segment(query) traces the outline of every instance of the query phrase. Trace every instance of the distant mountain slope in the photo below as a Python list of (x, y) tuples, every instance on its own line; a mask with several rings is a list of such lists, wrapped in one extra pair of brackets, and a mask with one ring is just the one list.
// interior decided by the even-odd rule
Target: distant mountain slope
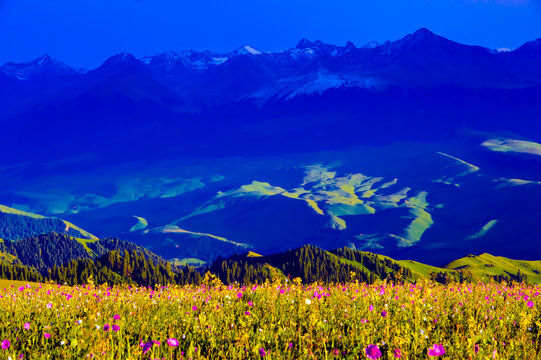
[(69, 222), (59, 219), (26, 212), (5, 206), (0, 205), (0, 238), (7, 240), (15, 240), (52, 232), (63, 233), (82, 238), (97, 240), (97, 237)]
[[(263, 52), (247, 46), (225, 53), (172, 51), (140, 59), (125, 53), (112, 56), (96, 69), (75, 72), (46, 57), (24, 64), (6, 64), (0, 71), (0, 127), (4, 136), (0, 144), (0, 202), (71, 222), (102, 237), (122, 237), (174, 261), (210, 264), (218, 255), (227, 256), (251, 250), (266, 255), (312, 244), (327, 250), (345, 246), (441, 266), (467, 253), (489, 253), (533, 260), (539, 259), (541, 180), (541, 64), (540, 41), (532, 41), (514, 51), (502, 52), (457, 43), (423, 28), (398, 40), (377, 44), (340, 46), (302, 39), (296, 47), (278, 52)], [(61, 220), (32, 216), (4, 208), (0, 213), (0, 237), (7, 241), (54, 231), (82, 239), (95, 237)], [(421, 266), (414, 273), (422, 274), (432, 270)]]
[[(11, 153), (9, 161), (58, 159), (68, 147), (73, 155), (93, 151), (108, 161), (135, 157), (155, 158), (173, 154), (194, 155), (203, 153), (214, 156), (228, 152), (235, 155), (257, 152), (271, 154), (279, 147), (284, 151), (310, 150), (371, 142), (390, 142), (399, 137), (432, 139), (446, 136), (465, 125), (480, 130), (512, 130), (525, 136), (541, 131), (533, 115), (540, 112), (541, 79), (539, 41), (530, 42), (514, 51), (502, 53), (477, 46), (463, 45), (437, 35), (426, 29), (421, 29), (398, 40), (358, 48), (351, 43), (341, 46), (301, 40), (297, 47), (278, 52), (259, 52), (248, 46), (222, 54), (205, 51), (171, 51), (140, 59), (125, 53), (112, 56), (99, 67), (86, 72), (76, 71), (58, 61), (46, 56), (24, 64), (7, 63), (0, 68), (0, 102), (0, 127), (13, 135), (0, 144), (0, 150), (7, 151), (17, 146), (19, 151)], [(348, 128), (350, 132), (334, 131), (329, 126), (327, 118), (332, 118), (336, 129)], [(377, 120), (383, 118), (394, 124), (391, 128)], [(36, 147), (44, 137), (48, 146)], [(303, 133), (302, 141), (297, 139), (298, 130)]]
[(119, 235), (124, 239), (131, 241), (158, 254), (171, 261), (178, 261), (182, 263), (185, 259), (190, 259), (205, 264), (209, 264), (218, 256), (228, 256), (244, 252), (252, 246), (247, 244), (237, 243), (220, 236), (207, 233), (196, 232), (183, 229), (176, 226), (168, 225), (164, 227), (155, 228), (132, 232)]

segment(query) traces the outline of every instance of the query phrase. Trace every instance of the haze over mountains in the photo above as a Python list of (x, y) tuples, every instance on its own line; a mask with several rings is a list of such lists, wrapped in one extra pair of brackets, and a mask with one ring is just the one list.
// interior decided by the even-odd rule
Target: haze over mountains
[(534, 259), (541, 257), (538, 243), (541, 191), (541, 38), (507, 52), (460, 44), (422, 29), (399, 40), (378, 44), (337, 46), (302, 39), (295, 48), (276, 53), (265, 53), (246, 45), (223, 55), (209, 51), (172, 51), (140, 59), (128, 54), (114, 55), (94, 70), (79, 70), (46, 56), (24, 64), (6, 63), (0, 67), (0, 124), (3, 133), (0, 149), (5, 155), (0, 162), (0, 205), (68, 220), (99, 237), (116, 236), (133, 241), (168, 259), (211, 262), (217, 255), (228, 255), (252, 249), (267, 255), (311, 243), (330, 249), (348, 246), (439, 265), (471, 253), (483, 252), (515, 258)]

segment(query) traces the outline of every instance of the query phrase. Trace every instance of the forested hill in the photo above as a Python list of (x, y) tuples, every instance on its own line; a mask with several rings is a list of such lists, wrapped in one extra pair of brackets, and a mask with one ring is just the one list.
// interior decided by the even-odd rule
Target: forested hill
[(50, 281), (72, 285), (85, 283), (91, 278), (99, 283), (118, 284), (123, 283), (143, 285), (188, 284), (201, 284), (204, 273), (209, 272), (215, 275), (225, 284), (237, 283), (246, 284), (262, 283), (268, 280), (300, 279), (304, 283), (343, 283), (351, 281), (370, 283), (380, 280), (399, 282), (414, 282), (422, 278), (443, 283), (454, 281), (530, 281), (536, 283), (541, 282), (541, 261), (519, 261), (483, 254), (478, 256), (470, 255), (452, 262), (444, 269), (406, 260), (396, 261), (386, 256), (344, 248), (328, 251), (309, 245), (282, 253), (264, 256), (252, 252), (223, 259), (219, 258), (208, 267), (176, 266), (153, 253), (132, 243), (115, 239), (93, 240), (74, 238), (64, 234), (51, 233), (12, 242), (0, 243), (0, 278), (29, 281)]
[(39, 282), (46, 281), (51, 281), (70, 285), (83, 284), (92, 279), (98, 283), (118, 284), (125, 283), (150, 286), (156, 284), (185, 284), (189, 283), (198, 284), (201, 280), (201, 274), (193, 267), (177, 267), (148, 250), (129, 242), (116, 239), (93, 240), (74, 238), (66, 234), (50, 233), (14, 241), (7, 241), (0, 244), (0, 279), (18, 280)]
[(97, 240), (76, 238), (65, 234), (49, 233), (14, 241), (7, 241), (0, 245), (0, 252), (11, 254), (19, 260), (22, 264), (40, 269), (46, 269), (56, 265), (59, 266), (75, 259), (95, 259), (103, 255), (109, 251), (118, 250), (138, 251), (155, 262), (164, 262), (166, 261), (144, 248), (140, 247), (130, 242), (124, 241), (117, 239), (107, 239)]
[(69, 222), (61, 219), (43, 216), (38, 214), (31, 213), (8, 207), (0, 204), (0, 239), (11, 240), (16, 240), (51, 232), (61, 233), (81, 238), (97, 240), (97, 237)]
[(223, 282), (228, 284), (233, 282), (246, 283), (264, 282), (265, 280), (284, 276), (292, 278), (298, 277), (305, 283), (317, 282), (322, 283), (356, 281), (372, 283), (379, 279), (386, 279), (394, 281), (412, 278), (411, 270), (402, 266), (395, 261), (383, 256), (366, 252), (355, 251), (348, 248), (326, 251), (312, 245), (306, 245), (301, 248), (274, 255), (262, 256), (252, 253), (245, 255), (234, 256), (227, 259), (218, 259), (210, 266), (210, 271), (220, 277)]

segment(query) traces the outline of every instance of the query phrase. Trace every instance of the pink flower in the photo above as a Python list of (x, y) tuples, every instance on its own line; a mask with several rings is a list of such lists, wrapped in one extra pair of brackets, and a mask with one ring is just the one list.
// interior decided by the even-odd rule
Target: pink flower
[(192, 308), (192, 311), (197, 311), (197, 306), (194, 305)]
[(440, 356), (445, 354), (445, 349), (444, 351), (443, 345), (439, 344), (435, 344), (430, 348), (428, 350), (428, 355), (431, 356)]
[(171, 338), (167, 340), (167, 344), (172, 347), (175, 347), (179, 345), (179, 344), (178, 340), (174, 338)]
[(240, 298), (243, 296), (242, 292), (238, 292), (240, 293), (237, 293), (237, 297)]
[(4, 351), (5, 350), (9, 349), (10, 345), (10, 341), (6, 339), (1, 342), (1, 347)]
[(118, 332), (120, 329), (119, 325), (115, 324), (112, 325), (112, 329), (114, 332)]
[(387, 313), (385, 310), (381, 312), (381, 316), (384, 317), (388, 316), (387, 315)]
[(113, 318), (113, 320), (117, 321), (118, 320), (122, 319), (121, 318), (118, 314), (115, 314)]
[(365, 353), (367, 358), (372, 360), (379, 359), (382, 355), (380, 350), (377, 345), (370, 344), (365, 349)]
[(474, 350), (475, 354), (477, 354), (479, 350), (479, 345), (477, 344), (474, 345)]
[(370, 305), (369, 307), (369, 311), (373, 311), (374, 308), (373, 305)]
[(400, 358), (402, 357), (402, 353), (400, 349), (394, 349), (393, 353), (395, 358)]
[(251, 301), (249, 301), (248, 304), (249, 306), (253, 306), (253, 302)]
[(46, 338), (50, 338), (51, 336), (52, 335), (48, 333), (44, 333), (44, 337)]
[(144, 354), (148, 352), (153, 345), (153, 342), (152, 341), (145, 343), (141, 342), (140, 345), (142, 348)]
[(30, 323), (28, 322), (24, 324), (24, 329), (28, 330), (29, 328), (30, 330)]
[(25, 288), (26, 287), (22, 286), (20, 287), (19, 288), (20, 293), (21, 292), (25, 290)]
[(528, 307), (531, 308), (535, 305), (534, 304), (532, 301), (528, 301), (527, 304)]
[(110, 328), (109, 324), (105, 324), (103, 327), (103, 331), (109, 331), (110, 329)]
[(263, 357), (267, 355), (264, 349), (262, 348), (260, 348), (259, 353), (260, 356)]
[(45, 306), (50, 309), (51, 307), (52, 309), (53, 304), (51, 303), (49, 303)]
[(249, 310), (248, 312), (247, 310), (245, 313), (246, 316), (249, 316), (250, 314)]

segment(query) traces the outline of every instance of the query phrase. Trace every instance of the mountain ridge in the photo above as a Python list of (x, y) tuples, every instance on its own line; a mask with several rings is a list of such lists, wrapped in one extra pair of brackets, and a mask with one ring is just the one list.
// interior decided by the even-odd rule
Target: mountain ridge
[[(180, 275), (180, 284), (201, 283), (202, 273), (208, 271), (222, 280), (225, 284), (240, 283), (246, 284), (262, 283), (268, 280), (272, 281), (298, 278), (305, 283), (343, 283), (355, 280), (370, 283), (380, 280), (413, 282), (425, 280), (436, 281), (445, 284), (453, 281), (458, 282), (496, 281), (541, 283), (541, 261), (523, 261), (493, 256), (489, 254), (471, 255), (455, 260), (442, 268), (407, 260), (397, 260), (376, 253), (354, 250), (346, 247), (332, 250), (324, 250), (312, 245), (307, 245), (280, 253), (264, 256), (251, 252), (217, 259), (209, 266), (199, 266), (199, 274), (193, 267), (172, 265), (146, 249), (117, 239), (106, 239), (91, 243), (93, 253), (88, 253), (77, 240), (65, 235), (51, 233), (6, 244), (0, 243), (0, 277), (15, 280), (29, 280), (29, 274), (35, 274), (37, 269), (45, 276), (58, 281), (69, 281), (70, 285), (81, 284), (93, 273), (100, 272), (99, 281), (123, 281), (145, 281), (144, 272), (149, 270), (147, 264), (144, 269), (130, 263), (132, 256), (147, 260), (154, 271), (159, 268), (158, 282), (163, 285)], [(130, 273), (137, 273), (137, 279), (131, 279)], [(43, 257), (36, 256), (37, 252), (44, 253)], [(113, 269), (117, 274), (109, 274)], [(13, 266), (18, 269), (13, 273)]]
[[(436, 43), (441, 42), (465, 47), (483, 49), (488, 52), (497, 54), (502, 53), (496, 50), (477, 45), (467, 45), (459, 43), (436, 34), (427, 28), (420, 28), (414, 32), (396, 40), (388, 40), (382, 43), (371, 41), (361, 47), (356, 47), (353, 42), (349, 41), (343, 46), (325, 43), (319, 40), (311, 41), (307, 38), (303, 38), (298, 41), (295, 47), (287, 49), (270, 52), (262, 52), (249, 45), (240, 46), (236, 49), (226, 52), (217, 52), (210, 50), (193, 50), (189, 49), (181, 50), (169, 50), (152, 55), (148, 55), (138, 58), (128, 52), (124, 52), (110, 56), (100, 65), (94, 68), (85, 70), (77, 70), (54, 58), (47, 54), (41, 56), (27, 62), (17, 62), (9, 61), (0, 66), (0, 70), (8, 75), (12, 75), (17, 74), (17, 68), (22, 68), (44, 63), (53, 64), (58, 67), (64, 68), (66, 73), (74, 74), (87, 72), (107, 64), (120, 58), (141, 61), (142, 63), (149, 64), (154, 60), (161, 58), (168, 57), (169, 62), (181, 59), (185, 60), (189, 57), (197, 57), (199, 61), (202, 57), (215, 58), (219, 58), (219, 60), (215, 60), (215, 65), (222, 64), (226, 57), (229, 59), (234, 56), (248, 55), (277, 54), (287, 53), (296, 50), (304, 50), (313, 48), (328, 49), (326, 52), (338, 49), (367, 49), (382, 48), (382, 50), (386, 50), (390, 48), (396, 48), (409, 43), (418, 44)], [(506, 53), (511, 54), (515, 52), (522, 53), (539, 49), (541, 45), (541, 38), (529, 41)]]

